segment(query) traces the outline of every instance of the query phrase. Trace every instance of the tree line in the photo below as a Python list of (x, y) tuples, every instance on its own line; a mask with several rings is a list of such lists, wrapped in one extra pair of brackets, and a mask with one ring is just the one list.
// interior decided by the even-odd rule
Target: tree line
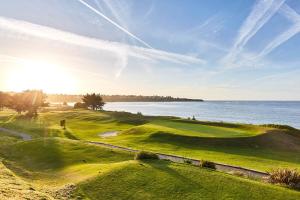
[(3, 110), (3, 108), (7, 108), (15, 110), (18, 114), (26, 113), (26, 115), (33, 116), (37, 116), (37, 112), (40, 107), (47, 106), (46, 99), (47, 95), (40, 90), (27, 90), (22, 92), (17, 93), (13, 93), (1, 92), (0, 90), (0, 110)]
[[(2, 110), (6, 108), (14, 110), (19, 114), (25, 113), (27, 115), (33, 117), (37, 116), (39, 108), (48, 106), (50, 105), (46, 101), (47, 96), (46, 95), (43, 91), (39, 90), (27, 90), (22, 92), (16, 93), (0, 92), (0, 110)], [(76, 103), (73, 108), (81, 108), (95, 110), (102, 110), (103, 107), (105, 103), (104, 103), (103, 99), (100, 94), (97, 94), (93, 93), (91, 94), (87, 94), (82, 97), (81, 102)]]
[[(179, 102), (200, 101), (204, 101), (201, 99), (195, 99), (183, 98), (167, 96), (162, 96), (154, 95), (150, 96), (136, 95), (101, 95), (102, 98), (104, 102)], [(58, 94), (49, 94), (47, 100), (50, 102), (81, 102), (84, 95), (78, 95)]]

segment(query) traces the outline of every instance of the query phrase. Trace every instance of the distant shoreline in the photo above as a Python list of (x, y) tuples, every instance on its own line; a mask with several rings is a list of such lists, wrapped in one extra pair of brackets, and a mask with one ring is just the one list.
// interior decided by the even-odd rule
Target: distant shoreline
[[(155, 95), (151, 96), (133, 95), (101, 95), (101, 98), (102, 96), (104, 102), (202, 102), (205, 100), (201, 99), (195, 99), (185, 98), (166, 96), (159, 96)], [(47, 101), (52, 102), (81, 102), (82, 100), (83, 95), (76, 95), (56, 94), (47, 94)]]

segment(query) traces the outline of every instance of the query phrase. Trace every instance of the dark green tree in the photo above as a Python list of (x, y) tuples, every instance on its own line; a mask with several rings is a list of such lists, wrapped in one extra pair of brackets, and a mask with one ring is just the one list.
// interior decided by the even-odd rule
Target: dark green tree
[(86, 109), (87, 107), (85, 103), (78, 102), (74, 104), (74, 109)]
[(87, 94), (83, 96), (82, 100), (87, 107), (93, 110), (102, 110), (103, 107), (105, 103), (104, 102), (100, 94), (97, 94), (93, 93), (91, 94)]

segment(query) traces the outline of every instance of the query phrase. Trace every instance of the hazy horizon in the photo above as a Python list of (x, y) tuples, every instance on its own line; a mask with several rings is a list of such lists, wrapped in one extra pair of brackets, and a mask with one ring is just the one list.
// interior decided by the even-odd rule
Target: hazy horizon
[(42, 89), (45, 93), (58, 94), (83, 94), (93, 92), (110, 95), (116, 94), (127, 95), (156, 95), (211, 100), (261, 100), (300, 101), (300, 61), (299, 57), (300, 47), (300, 2), (296, 0), (247, 0), (243, 1), (235, 0), (225, 2), (221, 0), (203, 1), (192, 0), (188, 1), (158, 0), (137, 1), (81, 0), (11, 0), (0, 2), (0, 91), (20, 91), (28, 89)]

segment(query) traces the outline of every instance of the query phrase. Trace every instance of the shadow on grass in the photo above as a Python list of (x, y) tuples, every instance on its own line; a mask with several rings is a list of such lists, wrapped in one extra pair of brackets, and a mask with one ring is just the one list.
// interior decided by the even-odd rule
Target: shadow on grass
[(55, 140), (49, 140), (39, 139), (34, 141), (22, 142), (11, 146), (3, 150), (2, 154), (6, 160), (7, 166), (16, 173), (21, 175), (25, 175), (31, 172), (39, 172), (56, 169), (62, 168), (64, 166), (63, 153), (61, 150), (59, 142)]
[(75, 136), (70, 132), (71, 131), (66, 130), (65, 129), (64, 134), (68, 139), (76, 140), (80, 140)]
[(300, 153), (300, 139), (290, 134), (283, 132), (274, 131), (270, 131), (266, 133), (252, 137), (234, 138), (208, 138), (191, 136), (179, 135), (170, 133), (162, 132), (158, 132), (151, 135), (144, 141), (145, 143), (168, 144), (193, 150), (203, 150), (212, 151), (245, 156), (253, 156), (259, 158), (263, 158), (275, 160), (284, 161), (300, 164), (300, 160), (296, 155)]

